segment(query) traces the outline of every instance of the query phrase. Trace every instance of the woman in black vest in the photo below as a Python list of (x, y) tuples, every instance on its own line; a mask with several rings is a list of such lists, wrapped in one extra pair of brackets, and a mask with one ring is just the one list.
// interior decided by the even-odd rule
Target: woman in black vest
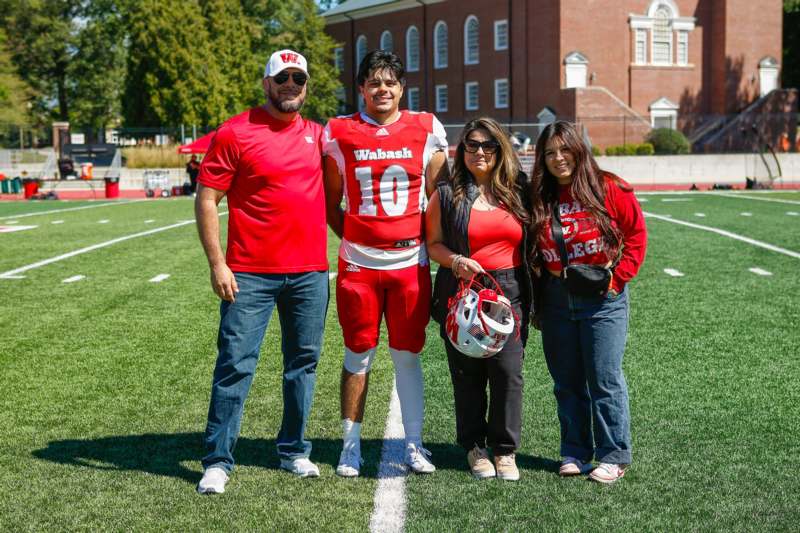
[[(440, 264), (434, 286), (432, 317), (441, 325), (440, 332), (446, 350), (454, 389), (457, 441), (467, 452), (467, 459), (473, 476), (480, 479), (496, 476), (506, 480), (517, 480), (519, 476), (514, 454), (520, 443), (523, 380), (522, 369), (532, 291), (526, 260), (526, 228), (530, 219), (527, 201), (527, 177), (520, 170), (520, 164), (504, 129), (491, 118), (479, 118), (465, 125), (456, 150), (452, 178), (439, 182), (426, 212), (426, 242), (430, 257)], [(510, 336), (500, 352), (486, 359), (470, 358), (456, 350), (448, 339), (445, 327), (449, 299), (457, 293), (459, 282), (488, 271), (496, 280), (516, 311), (518, 333)], [(494, 464), (488, 459), (487, 446), (493, 451)]]

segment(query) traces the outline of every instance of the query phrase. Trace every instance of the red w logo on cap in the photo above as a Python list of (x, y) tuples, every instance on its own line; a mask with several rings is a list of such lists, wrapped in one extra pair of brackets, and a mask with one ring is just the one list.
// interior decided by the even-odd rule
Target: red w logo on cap
[(282, 61), (285, 63), (299, 63), (298, 58), (298, 54), (292, 53), (282, 53), (280, 56)]

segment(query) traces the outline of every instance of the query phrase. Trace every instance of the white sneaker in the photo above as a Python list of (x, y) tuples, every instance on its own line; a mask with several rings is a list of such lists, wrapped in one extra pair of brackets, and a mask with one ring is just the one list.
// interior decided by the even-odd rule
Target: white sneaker
[(589, 473), (593, 468), (592, 463), (585, 463), (578, 459), (567, 456), (566, 455), (562, 460), (559, 470), (559, 475), (563, 477), (577, 476), (583, 474)]
[(222, 494), (225, 490), (225, 486), (229, 479), (229, 477), (225, 470), (219, 467), (210, 467), (205, 470), (203, 476), (197, 487), (198, 494)]
[(279, 467), (301, 478), (312, 477), (319, 477), (320, 473), (318, 467), (307, 458), (305, 456), (292, 459), (281, 459)]
[(623, 477), (625, 473), (624, 465), (605, 463), (600, 463), (597, 468), (594, 469), (589, 476), (590, 479), (599, 483), (610, 484), (615, 482)]
[(413, 473), (424, 474), (433, 473), (435, 470), (435, 466), (430, 462), (431, 452), (422, 447), (420, 443), (408, 442), (406, 445), (405, 458), (405, 462)]
[(358, 477), (360, 472), (360, 467), (363, 463), (360, 453), (360, 448), (356, 446), (345, 446), (340, 455), (339, 463), (336, 470), (336, 474), (342, 477)]

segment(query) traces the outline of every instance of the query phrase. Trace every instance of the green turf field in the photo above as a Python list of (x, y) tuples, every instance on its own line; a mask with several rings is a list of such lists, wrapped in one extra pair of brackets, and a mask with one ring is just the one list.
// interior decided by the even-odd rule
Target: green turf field
[[(392, 384), (391, 363), (383, 345), (373, 370), (364, 431), (362, 478), (342, 480), (333, 474), (341, 445), (337, 399), (342, 347), (333, 294), (309, 433), (323, 477), (301, 481), (277, 469), (274, 442), (281, 412), (278, 320), (271, 323), (246, 411), (236, 457), (238, 466), (223, 496), (199, 497), (194, 490), (201, 473), (201, 445), (215, 353), (218, 302), (209, 287), (207, 266), (194, 227), (191, 201), (178, 198), (131, 203), (119, 202), (85, 209), (21, 217), (29, 213), (90, 205), (82, 202), (0, 203), (0, 227), (22, 225), (36, 228), (0, 234), (0, 364), (3, 387), (0, 415), (0, 531), (110, 530), (115, 531), (297, 530), (366, 531), (369, 526)], [(532, 332), (527, 351), (523, 445), (519, 451), (520, 483), (476, 482), (468, 474), (464, 452), (454, 444), (452, 393), (443, 347), (432, 324), (423, 360), (426, 382), (426, 443), (439, 470), (433, 475), (406, 479), (406, 531), (790, 531), (800, 484), (793, 465), (798, 449), (800, 410), (800, 319), (799, 292), (800, 215), (800, 193), (749, 195), (780, 202), (707, 194), (642, 196), (644, 211), (751, 238), (789, 251), (789, 255), (715, 233), (654, 218), (648, 220), (650, 241), (647, 262), (631, 287), (631, 331), (626, 358), (633, 421), (634, 463), (622, 482), (608, 488), (580, 479), (557, 478), (558, 432), (552, 388), (536, 333)], [(119, 238), (145, 234), (17, 273), (11, 280), (2, 274)], [(170, 276), (159, 283), (149, 281), (161, 273)], [(334, 260), (336, 242), (331, 238), (330, 257)]]

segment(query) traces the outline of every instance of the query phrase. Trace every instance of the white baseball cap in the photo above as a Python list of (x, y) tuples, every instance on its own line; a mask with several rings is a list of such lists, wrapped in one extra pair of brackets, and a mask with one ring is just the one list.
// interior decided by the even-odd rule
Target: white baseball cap
[(295, 68), (300, 70), (308, 76), (307, 61), (302, 55), (294, 51), (288, 49), (284, 49), (276, 52), (271, 55), (265, 66), (264, 77), (271, 77), (288, 68)]

